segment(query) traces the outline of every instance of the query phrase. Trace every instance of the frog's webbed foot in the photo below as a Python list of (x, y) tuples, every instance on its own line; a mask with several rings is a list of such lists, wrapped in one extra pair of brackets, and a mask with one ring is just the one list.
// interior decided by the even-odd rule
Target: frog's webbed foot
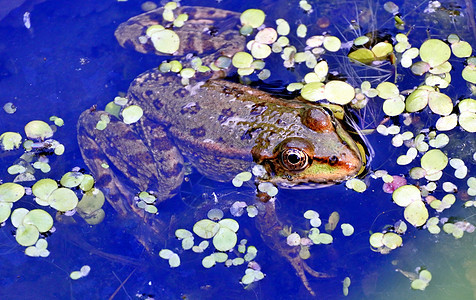
[(171, 27), (171, 23), (163, 19), (163, 8), (156, 9), (131, 18), (127, 21), (121, 24), (116, 31), (115, 35), (120, 45), (127, 48), (132, 48), (141, 53), (155, 53), (158, 55), (170, 55), (168, 54), (159, 52), (155, 49), (151, 40), (147, 39), (146, 32), (148, 27), (159, 24), (172, 29), (179, 36), (180, 42), (179, 49), (172, 55), (177, 56), (183, 56), (191, 53), (198, 54), (202, 59), (204, 65), (208, 65), (222, 55), (230, 57), (235, 53), (243, 50), (245, 46), (246, 40), (244, 36), (240, 35), (237, 29), (240, 24), (240, 13), (214, 8), (196, 6), (192, 7), (182, 6), (173, 10), (175, 18), (180, 14), (188, 14), (188, 19), (182, 27)]
[(290, 262), (305, 287), (311, 295), (315, 296), (315, 293), (311, 287), (307, 278), (306, 273), (316, 278), (329, 278), (334, 276), (324, 273), (318, 272), (311, 268), (299, 255), (299, 247), (294, 247), (288, 246), (292, 252), (291, 251), (288, 255), (284, 255), (286, 259)]
[(287, 260), (293, 267), (305, 287), (311, 295), (315, 296), (315, 292), (311, 287), (308, 280), (307, 275), (308, 274), (316, 278), (328, 278), (333, 276), (324, 273), (318, 272), (311, 268), (299, 254), (300, 248), (295, 246), (290, 246), (286, 243), (285, 239), (281, 234), (283, 227), (276, 214), (274, 201), (271, 201), (264, 203), (265, 211), (260, 213), (257, 220), (257, 226), (260, 230), (263, 237), (268, 245), (274, 250), (287, 259)]

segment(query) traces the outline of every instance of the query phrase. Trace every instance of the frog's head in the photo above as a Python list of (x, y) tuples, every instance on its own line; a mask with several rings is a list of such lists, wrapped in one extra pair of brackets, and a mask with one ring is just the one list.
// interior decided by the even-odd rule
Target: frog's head
[(267, 147), (254, 147), (253, 156), (255, 162), (264, 166), (267, 172), (265, 180), (283, 186), (293, 186), (304, 183), (330, 184), (344, 181), (361, 173), (365, 167), (365, 151), (351, 136), (329, 110), (319, 106), (312, 106), (302, 110), (300, 114), (301, 122), (299, 131), (293, 130), (294, 136), (286, 136), (276, 143), (270, 142)]

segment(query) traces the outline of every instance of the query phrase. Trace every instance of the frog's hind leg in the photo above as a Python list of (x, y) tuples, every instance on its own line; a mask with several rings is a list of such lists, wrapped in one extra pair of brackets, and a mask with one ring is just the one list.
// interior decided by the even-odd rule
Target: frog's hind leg
[(286, 258), (293, 267), (305, 287), (311, 295), (315, 296), (315, 292), (310, 285), (306, 273), (316, 278), (328, 278), (334, 276), (324, 273), (318, 272), (311, 268), (299, 255), (300, 248), (287, 245), (285, 239), (281, 233), (283, 229), (283, 227), (276, 214), (274, 199), (264, 204), (265, 209), (258, 216), (257, 221), (257, 225), (267, 245), (282, 256)]
[[(168, 182), (158, 185), (159, 177), (164, 176), (163, 171), (156, 167), (157, 159), (137, 134), (133, 131), (131, 126), (126, 124), (105, 112), (87, 110), (81, 114), (78, 123), (78, 140), (83, 158), (96, 180), (96, 184), (105, 194), (108, 201), (118, 213), (129, 221), (137, 219), (136, 224), (140, 229), (138, 240), (147, 248), (153, 247), (152, 239), (156, 242), (165, 239), (164, 230), (168, 225), (155, 215), (146, 212), (135, 204), (134, 196), (140, 192), (154, 190), (159, 202), (172, 197), (180, 184), (183, 177), (183, 172), (181, 168), (181, 157), (173, 163), (177, 170), (175, 174), (179, 177), (178, 181), (172, 183)], [(96, 125), (103, 115), (110, 117), (111, 121), (104, 130), (97, 130)], [(156, 133), (159, 134), (160, 125), (156, 127)]]
[(159, 8), (131, 18), (119, 26), (115, 32), (115, 35), (120, 45), (126, 48), (131, 48), (141, 53), (154, 53), (162, 56), (171, 54), (161, 52), (155, 48), (152, 39), (147, 36), (147, 30), (150, 26), (157, 25), (161, 25), (172, 29), (178, 35), (180, 42), (178, 49), (172, 54), (175, 56), (183, 56), (192, 53), (201, 57), (204, 65), (208, 65), (216, 60), (220, 56), (232, 57), (235, 53), (244, 50), (246, 43), (246, 38), (242, 35), (240, 35), (238, 29), (240, 25), (240, 13), (216, 8), (195, 6), (181, 6), (174, 10), (174, 15), (184, 14), (188, 14), (188, 20), (180, 27), (172, 26), (171, 22), (164, 20), (163, 16), (164, 8)]

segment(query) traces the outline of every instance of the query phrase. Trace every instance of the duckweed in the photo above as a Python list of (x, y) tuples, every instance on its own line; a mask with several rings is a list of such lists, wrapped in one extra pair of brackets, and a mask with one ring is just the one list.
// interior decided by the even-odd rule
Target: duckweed
[(420, 47), (420, 56), (421, 60), (427, 63), (432, 67), (438, 66), (445, 62), (449, 59), (451, 54), (451, 50), (449, 46), (441, 40), (435, 39), (429, 39), (423, 43)]
[(0, 185), (0, 203), (4, 202), (5, 203), (12, 203), (17, 201), (22, 198), (25, 193), (25, 191), (24, 187), (16, 183), (7, 182)]
[(78, 203), (78, 199), (75, 193), (71, 189), (61, 187), (51, 192), (51, 193), (47, 199), (47, 201), (51, 207), (59, 211), (64, 212), (74, 209)]
[(3, 150), (7, 151), (17, 149), (21, 145), (22, 139), (21, 135), (19, 133), (11, 132), (5, 132), (0, 135), (0, 144)]
[(129, 124), (131, 124), (137, 122), (143, 116), (143, 112), (142, 108), (136, 105), (132, 105), (127, 107), (122, 111), (122, 115), (124, 123)]
[(345, 223), (341, 224), (341, 226), (342, 232), (344, 236), (351, 236), (354, 232), (354, 228), (351, 224)]
[(42, 121), (37, 120), (29, 122), (25, 125), (24, 129), (27, 137), (31, 139), (44, 140), (53, 136), (53, 131), (49, 125)]
[(246, 10), (241, 14), (240, 19), (242, 25), (249, 26), (253, 28), (257, 28), (261, 26), (264, 22), (265, 18), (265, 14), (262, 10), (256, 9), (250, 9)]

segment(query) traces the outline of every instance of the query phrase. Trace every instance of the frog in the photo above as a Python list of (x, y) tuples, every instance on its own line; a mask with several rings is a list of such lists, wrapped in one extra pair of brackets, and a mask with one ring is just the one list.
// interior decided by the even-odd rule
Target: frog
[[(236, 174), (259, 165), (263, 173), (257, 176), (256, 183), (267, 182), (282, 188), (312, 187), (339, 183), (361, 174), (366, 164), (363, 146), (346, 130), (341, 121), (328, 106), (305, 101), (300, 97), (285, 99), (238, 82), (234, 82), (224, 79), (231, 71), (223, 69), (199, 73), (185, 85), (177, 74), (153, 68), (139, 75), (132, 81), (126, 95), (127, 106), (136, 105), (142, 108), (143, 115), (136, 123), (128, 124), (107, 112), (93, 108), (82, 112), (77, 125), (78, 141), (84, 161), (96, 179), (96, 185), (103, 190), (108, 201), (120, 216), (129, 219), (134, 218), (145, 224), (143, 232), (150, 230), (137, 238), (152, 254), (154, 250), (150, 236), (163, 237), (168, 224), (156, 215), (152, 215), (137, 207), (134, 197), (141, 191), (151, 191), (159, 202), (174, 199), (185, 178), (186, 166), (190, 165), (204, 176), (215, 181), (230, 182)], [(215, 8), (182, 6), (174, 9), (174, 14), (188, 14), (188, 19), (182, 27), (173, 29), (180, 39), (180, 46), (172, 55), (181, 58), (189, 53), (202, 57), (203, 64), (214, 62), (220, 57), (231, 57), (245, 48), (246, 38), (239, 34), (240, 13)], [(255, 200), (261, 209), (256, 219), (256, 225), (268, 245), (289, 262), (311, 295), (315, 295), (307, 276), (319, 278), (331, 276), (314, 270), (299, 256), (299, 248), (286, 245), (286, 239), (282, 234), (284, 227), (277, 214), (274, 198), (258, 192)], [(168, 25), (163, 18), (164, 8), (159, 8), (131, 18), (119, 26), (114, 34), (121, 46), (146, 54), (167, 55), (158, 51), (146, 36), (147, 29), (154, 25)], [(95, 126), (105, 117), (111, 121), (104, 130)]]

